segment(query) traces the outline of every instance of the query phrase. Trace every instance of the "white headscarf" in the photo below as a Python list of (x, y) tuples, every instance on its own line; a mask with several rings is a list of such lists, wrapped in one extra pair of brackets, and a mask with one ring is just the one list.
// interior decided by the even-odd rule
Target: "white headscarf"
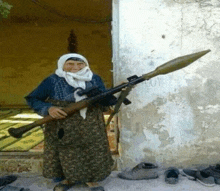
[[(86, 81), (91, 81), (92, 79), (93, 74), (89, 67), (89, 64), (86, 58), (79, 54), (74, 53), (70, 53), (68, 54), (62, 55), (59, 59), (57, 63), (58, 67), (56, 71), (55, 72), (59, 77), (63, 77), (69, 85), (75, 88), (79, 88), (78, 87), (85, 89), (86, 87)], [(82, 69), (75, 73), (69, 72), (64, 71), (63, 69), (64, 63), (65, 63), (67, 59), (72, 58), (70, 57), (78, 58), (82, 59), (85, 63), (87, 65)], [(87, 97), (86, 95), (80, 96), (79, 96), (75, 90), (74, 95), (76, 102), (77, 102)], [(80, 110), (80, 114), (84, 119), (86, 118), (86, 114), (87, 108), (85, 108)]]

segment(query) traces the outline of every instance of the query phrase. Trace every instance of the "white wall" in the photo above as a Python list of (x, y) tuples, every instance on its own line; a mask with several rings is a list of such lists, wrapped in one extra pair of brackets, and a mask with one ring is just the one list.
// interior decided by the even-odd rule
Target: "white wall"
[(219, 162), (220, 152), (220, 77), (219, 73), (220, 69), (220, 41), (220, 0), (113, 0), (113, 20), (112, 24), (114, 77), (114, 83), (117, 84), (134, 74), (141, 75), (149, 72), (153, 70), (158, 66), (177, 57), (209, 49), (212, 51), (189, 66), (185, 68), (169, 74), (156, 77), (148, 81), (137, 85), (128, 97), (133, 103), (128, 106), (122, 106), (119, 116), (120, 122), (120, 153), (122, 164), (121, 168), (131, 167), (142, 161), (155, 162), (162, 166), (167, 166), (174, 165), (182, 167), (205, 164), (213, 164)]

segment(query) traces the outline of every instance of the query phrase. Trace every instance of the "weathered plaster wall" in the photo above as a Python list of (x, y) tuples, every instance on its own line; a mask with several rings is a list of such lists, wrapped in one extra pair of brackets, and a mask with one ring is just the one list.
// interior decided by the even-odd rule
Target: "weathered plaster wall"
[(114, 0), (113, 5), (113, 43), (114, 83), (118, 83), (135, 74), (140, 75), (152, 71), (158, 66), (174, 58), (208, 49), (212, 51), (186, 68), (167, 75), (156, 77), (147, 82), (137, 85), (134, 90), (130, 93), (129, 98), (133, 103), (129, 106), (123, 106), (119, 115), (120, 121), (120, 153), (122, 164), (121, 168), (132, 167), (141, 161), (156, 162), (162, 166), (168, 166), (172, 165), (181, 166), (189, 166), (205, 164), (213, 164), (219, 162), (220, 152), (220, 120), (218, 116), (220, 115), (220, 87), (219, 64), (220, 17), (220, 0), (215, 0)]

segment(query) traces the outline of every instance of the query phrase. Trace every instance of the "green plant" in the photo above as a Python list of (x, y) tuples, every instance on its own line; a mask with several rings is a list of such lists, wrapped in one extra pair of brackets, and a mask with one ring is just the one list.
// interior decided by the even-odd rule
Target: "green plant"
[(13, 6), (7, 3), (8, 2), (2, 2), (4, 1), (0, 0), (0, 18), (7, 18), (9, 13), (10, 13), (10, 10)]

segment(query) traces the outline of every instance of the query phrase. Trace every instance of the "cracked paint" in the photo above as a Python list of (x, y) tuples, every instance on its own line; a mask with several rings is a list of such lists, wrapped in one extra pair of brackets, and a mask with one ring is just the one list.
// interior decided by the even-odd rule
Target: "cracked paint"
[(211, 105), (205, 106), (205, 108), (202, 106), (198, 106), (198, 110), (199, 108), (201, 113), (205, 113), (210, 114), (219, 113), (220, 109), (220, 105), (218, 104), (216, 105)]
[(115, 79), (119, 79), (122, 81), (131, 75), (141, 75), (152, 71), (158, 66), (177, 57), (204, 50), (211, 49), (211, 52), (186, 68), (176, 71), (170, 74), (158, 76), (136, 86), (129, 95), (128, 97), (133, 103), (128, 106), (122, 106), (119, 116), (121, 122), (120, 129), (120, 146), (121, 150), (120, 154), (124, 167), (129, 166), (131, 167), (142, 161), (155, 162), (165, 166), (174, 165), (188, 165), (201, 164), (218, 162), (220, 155), (218, 151), (220, 148), (219, 140), (220, 132), (220, 77), (219, 72), (220, 67), (219, 63), (220, 15), (220, 0), (165, 0), (161, 1), (157, 0), (121, 0), (117, 6), (120, 10), (118, 26), (120, 32), (118, 34), (119, 39), (118, 52), (113, 52), (118, 58), (119, 63), (114, 63), (114, 67), (122, 73), (115, 73)]

